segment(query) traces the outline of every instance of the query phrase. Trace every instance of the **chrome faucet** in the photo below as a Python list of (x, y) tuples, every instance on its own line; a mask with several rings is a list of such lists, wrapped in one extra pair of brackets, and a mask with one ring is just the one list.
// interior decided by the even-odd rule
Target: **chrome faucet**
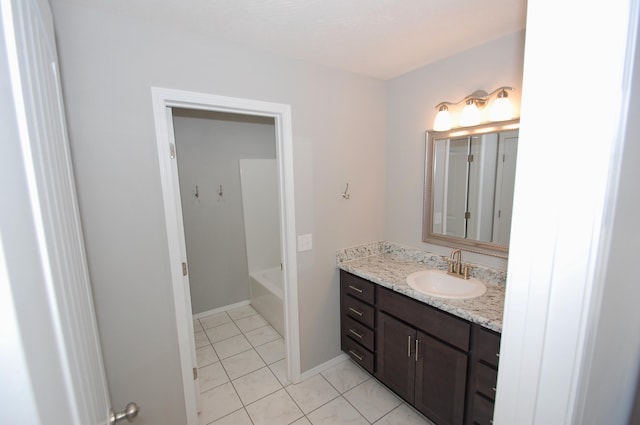
[(449, 263), (448, 274), (457, 277), (465, 279), (469, 279), (469, 269), (473, 267), (468, 264), (463, 264), (461, 260), (461, 249), (454, 249), (447, 260)]

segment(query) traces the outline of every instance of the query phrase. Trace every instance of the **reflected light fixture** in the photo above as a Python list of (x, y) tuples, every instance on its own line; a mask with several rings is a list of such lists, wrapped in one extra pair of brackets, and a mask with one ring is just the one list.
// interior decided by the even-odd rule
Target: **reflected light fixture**
[(460, 118), (460, 125), (464, 127), (481, 124), (481, 116), (480, 109), (484, 108), (493, 95), (497, 93), (497, 97), (493, 104), (489, 114), (490, 121), (502, 121), (511, 119), (513, 114), (511, 103), (509, 99), (507, 90), (513, 90), (513, 87), (503, 86), (489, 93), (483, 90), (477, 90), (470, 95), (457, 102), (442, 102), (435, 106), (438, 111), (433, 128), (436, 131), (446, 131), (452, 129), (452, 119), (448, 109), (447, 105), (456, 105), (465, 102)]

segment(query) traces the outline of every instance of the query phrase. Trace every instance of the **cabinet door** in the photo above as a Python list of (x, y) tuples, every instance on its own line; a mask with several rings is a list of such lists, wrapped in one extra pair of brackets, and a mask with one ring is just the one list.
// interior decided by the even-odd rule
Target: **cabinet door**
[(423, 333), (418, 332), (417, 360), (416, 367), (415, 398), (414, 406), (438, 425), (462, 425), (464, 416), (464, 409), (467, 367), (467, 354), (462, 352)]
[(416, 337), (415, 329), (381, 312), (377, 312), (378, 325), (376, 346), (377, 350), (376, 354), (377, 364), (376, 377), (400, 396), (412, 404), (414, 400), (415, 367), (414, 348)]

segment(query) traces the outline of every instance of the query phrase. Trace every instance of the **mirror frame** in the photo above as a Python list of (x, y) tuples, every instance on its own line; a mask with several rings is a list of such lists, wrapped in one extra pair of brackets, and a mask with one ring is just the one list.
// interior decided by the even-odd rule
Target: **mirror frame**
[(519, 129), (520, 125), (520, 118), (507, 121), (486, 123), (475, 126), (457, 128), (446, 131), (436, 131), (430, 130), (426, 132), (425, 149), (425, 167), (423, 201), (422, 242), (439, 245), (502, 258), (508, 258), (508, 246), (492, 243), (439, 234), (433, 232), (433, 204), (432, 193), (433, 185), (432, 176), (433, 172), (434, 140), (446, 138), (465, 136), (498, 132)]

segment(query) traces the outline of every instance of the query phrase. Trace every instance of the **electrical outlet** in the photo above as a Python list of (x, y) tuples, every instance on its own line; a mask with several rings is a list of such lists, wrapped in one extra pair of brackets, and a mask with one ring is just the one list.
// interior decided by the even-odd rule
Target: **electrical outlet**
[(308, 251), (312, 250), (312, 234), (307, 234), (303, 235), (298, 235), (297, 240), (297, 251), (299, 252)]

